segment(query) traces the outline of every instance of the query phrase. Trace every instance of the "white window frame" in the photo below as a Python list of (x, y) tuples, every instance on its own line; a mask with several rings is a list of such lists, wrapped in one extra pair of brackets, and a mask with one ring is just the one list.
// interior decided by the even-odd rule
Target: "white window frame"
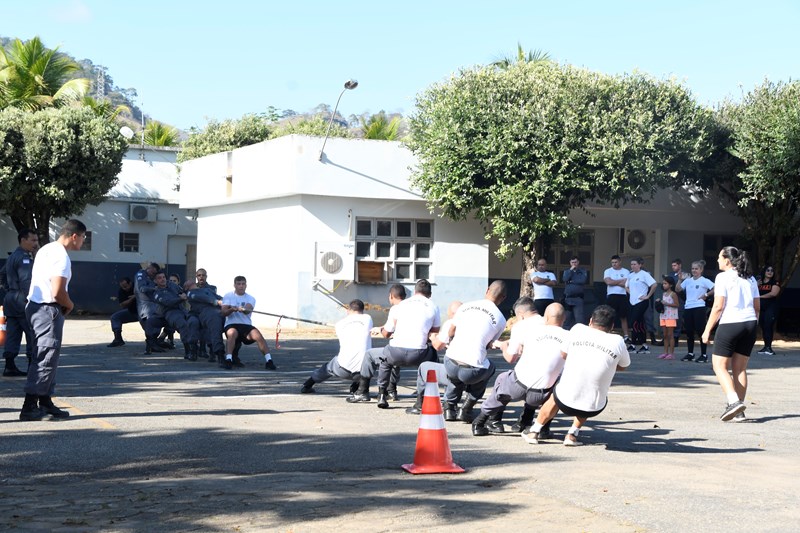
[[(387, 263), (387, 283), (410, 283), (417, 282), (418, 269), (427, 269), (426, 279), (433, 282), (434, 275), (433, 260), (434, 238), (434, 221), (430, 219), (378, 217), (356, 217), (356, 260), (375, 261)], [(398, 236), (398, 224), (409, 223), (411, 227), (410, 235)], [(359, 222), (370, 222), (370, 234), (359, 234)], [(418, 236), (419, 224), (429, 224), (430, 236)], [(385, 229), (388, 222), (389, 229), (388, 234), (378, 235), (378, 229), (379, 221)], [(408, 257), (398, 257), (399, 249), (408, 246)], [(384, 255), (378, 256), (378, 250), (379, 246), (384, 249), (388, 244), (388, 252)], [(408, 266), (408, 277), (397, 273), (404, 266)], [(428, 257), (416, 257), (426, 246), (428, 251)], [(364, 249), (368, 242), (370, 252), (366, 253)]]

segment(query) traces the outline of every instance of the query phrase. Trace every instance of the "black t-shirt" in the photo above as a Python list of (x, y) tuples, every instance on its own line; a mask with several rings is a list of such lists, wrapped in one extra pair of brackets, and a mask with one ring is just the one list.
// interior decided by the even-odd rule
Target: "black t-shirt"
[[(774, 279), (768, 280), (770, 281), (760, 280), (758, 284), (759, 295), (762, 296), (771, 292), (774, 286), (780, 286)], [(760, 302), (761, 307), (762, 306), (775, 304), (776, 298), (768, 298), (764, 299), (762, 298)]]
[[(131, 288), (127, 290), (120, 288), (118, 292), (118, 301), (120, 304), (130, 298), (134, 293), (132, 285)], [(137, 315), (137, 309), (136, 300), (135, 298), (128, 304), (127, 308), (132, 314)]]

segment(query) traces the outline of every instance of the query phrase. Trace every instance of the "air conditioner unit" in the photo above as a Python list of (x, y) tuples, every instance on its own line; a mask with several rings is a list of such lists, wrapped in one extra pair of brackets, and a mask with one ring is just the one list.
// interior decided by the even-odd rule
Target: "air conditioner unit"
[(655, 252), (655, 231), (643, 229), (625, 229), (620, 231), (620, 249), (622, 254), (630, 256), (652, 256)]
[(355, 242), (316, 242), (316, 248), (314, 274), (315, 278), (322, 280), (338, 280), (353, 281), (355, 268)]
[(129, 220), (132, 222), (157, 222), (158, 210), (157, 205), (144, 204), (129, 204)]

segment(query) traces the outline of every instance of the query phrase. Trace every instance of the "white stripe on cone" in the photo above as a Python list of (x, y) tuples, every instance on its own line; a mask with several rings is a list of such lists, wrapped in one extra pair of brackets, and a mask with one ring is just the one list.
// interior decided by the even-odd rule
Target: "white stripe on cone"
[(424, 396), (430, 396), (434, 397), (439, 398), (439, 391), (438, 382), (426, 382), (424, 392)]
[(442, 414), (437, 414), (433, 415), (429, 414), (422, 414), (420, 418), (420, 429), (435, 430), (445, 430), (445, 424), (444, 419)]

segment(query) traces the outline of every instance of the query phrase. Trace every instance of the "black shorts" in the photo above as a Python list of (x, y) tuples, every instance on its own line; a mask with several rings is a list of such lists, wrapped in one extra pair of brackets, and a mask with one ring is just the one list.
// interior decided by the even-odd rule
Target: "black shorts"
[(622, 318), (627, 319), (630, 307), (628, 295), (618, 294), (609, 294), (607, 298), (606, 304), (616, 311), (617, 318)]
[(254, 326), (245, 324), (231, 324), (225, 328), (227, 337), (227, 330), (231, 329), (235, 329), (237, 332), (237, 342), (241, 342), (243, 344), (248, 345), (257, 342), (253, 339), (248, 339), (248, 335), (252, 330), (256, 329)]
[(558, 397), (556, 392), (556, 388), (554, 386), (553, 391), (553, 398), (555, 402), (561, 411), (568, 416), (572, 416), (580, 418), (591, 418), (596, 416), (602, 412), (607, 405), (607, 399), (605, 405), (600, 409), (596, 411), (589, 412), (576, 409), (572, 408), (560, 401)]
[(747, 322), (720, 324), (717, 327), (714, 338), (712, 354), (724, 357), (730, 357), (735, 353), (749, 357), (756, 342), (757, 326), (757, 320)]

